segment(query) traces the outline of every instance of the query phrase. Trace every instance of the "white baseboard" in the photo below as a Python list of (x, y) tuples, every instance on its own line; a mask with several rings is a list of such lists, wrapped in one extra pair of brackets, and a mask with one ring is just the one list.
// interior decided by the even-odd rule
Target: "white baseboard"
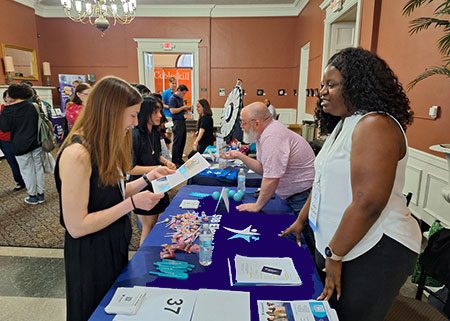
[(445, 201), (442, 195), (441, 191), (448, 183), (448, 165), (446, 160), (442, 158), (433, 155), (413, 148), (409, 148), (409, 156), (406, 171), (406, 177), (404, 193), (412, 192), (413, 196), (409, 207), (413, 215), (430, 225), (436, 220), (440, 221), (445, 225), (450, 227), (450, 204)]

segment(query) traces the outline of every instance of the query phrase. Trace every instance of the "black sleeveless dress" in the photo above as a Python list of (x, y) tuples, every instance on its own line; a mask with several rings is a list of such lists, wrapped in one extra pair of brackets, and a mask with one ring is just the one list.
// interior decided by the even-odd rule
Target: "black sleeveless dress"
[[(128, 248), (131, 238), (131, 225), (128, 215), (125, 215), (104, 229), (77, 239), (72, 238), (66, 229), (65, 235), (64, 254), (65, 264), (67, 320), (74, 321), (86, 321), (94, 311), (128, 262)], [(90, 179), (90, 185), (88, 209), (88, 214), (112, 207), (123, 200), (122, 192), (118, 184), (111, 186), (101, 185), (97, 166), (92, 163), (92, 173)], [(59, 158), (58, 156), (55, 168), (55, 179), (60, 201), (60, 223), (65, 229), (61, 201), (61, 182), (59, 174)], [(73, 138), (74, 142), (80, 143), (80, 138)]]

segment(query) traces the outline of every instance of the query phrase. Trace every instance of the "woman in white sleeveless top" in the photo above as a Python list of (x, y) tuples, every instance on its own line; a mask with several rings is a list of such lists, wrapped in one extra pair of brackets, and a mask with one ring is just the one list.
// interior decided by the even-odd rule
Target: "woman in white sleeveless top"
[(407, 143), (404, 131), (411, 120), (409, 101), (395, 75), (385, 62), (374, 54), (360, 48), (347, 48), (331, 57), (325, 70), (316, 114), (316, 118), (322, 134), (330, 134), (315, 161), (316, 175), (311, 195), (294, 224), (280, 235), (296, 232), (298, 242), (305, 222), (315, 227), (316, 253), (315, 259), (325, 285), (319, 300), (329, 300), (338, 313), (340, 321), (382, 321), (400, 288), (411, 273), (420, 248), (421, 238), (419, 226), (408, 210), (402, 191), (404, 183), (407, 158)]

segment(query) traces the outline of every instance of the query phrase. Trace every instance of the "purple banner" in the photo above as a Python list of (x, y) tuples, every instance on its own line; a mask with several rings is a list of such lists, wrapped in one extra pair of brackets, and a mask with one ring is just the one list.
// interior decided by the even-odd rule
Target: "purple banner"
[(66, 101), (74, 94), (74, 89), (73, 82), (76, 81), (82, 82), (86, 82), (86, 76), (84, 75), (76, 75), (62, 74), (58, 74), (60, 92), (61, 100), (61, 111), (64, 112), (65, 110)]

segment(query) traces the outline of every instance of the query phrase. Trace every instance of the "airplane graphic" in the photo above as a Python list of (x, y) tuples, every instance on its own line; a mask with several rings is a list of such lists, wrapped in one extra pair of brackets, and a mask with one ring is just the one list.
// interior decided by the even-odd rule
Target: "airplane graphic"
[(228, 240), (237, 238), (241, 238), (247, 241), (249, 243), (251, 239), (255, 241), (259, 240), (259, 237), (256, 237), (262, 234), (258, 233), (257, 234), (257, 229), (252, 229), (252, 225), (251, 225), (246, 228), (242, 230), (240, 230), (224, 227), (227, 230), (233, 233), (235, 233), (236, 234), (228, 238)]

